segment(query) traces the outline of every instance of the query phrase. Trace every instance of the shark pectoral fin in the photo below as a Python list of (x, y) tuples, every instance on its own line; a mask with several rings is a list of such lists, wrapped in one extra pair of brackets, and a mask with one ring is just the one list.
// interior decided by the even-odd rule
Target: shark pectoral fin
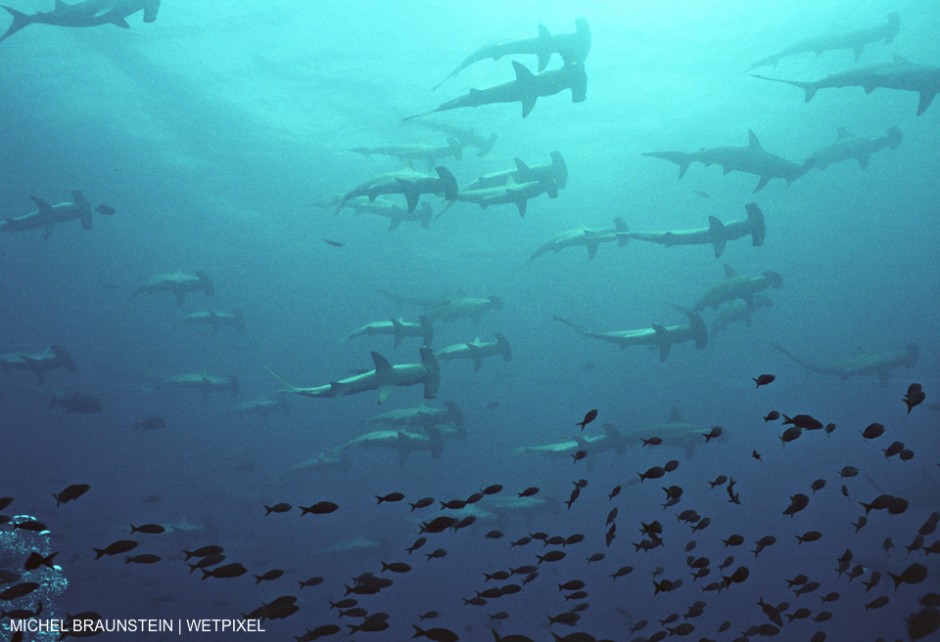
[(521, 217), (525, 216), (527, 208), (527, 197), (520, 191), (511, 189), (507, 191), (516, 205)]
[(757, 185), (754, 190), (755, 193), (760, 191), (768, 184), (771, 177), (762, 175)]
[(481, 367), (483, 363), (484, 357), (481, 350), (478, 346), (471, 343), (467, 343), (466, 345), (469, 351), (470, 356), (474, 363), (474, 371), (477, 372)]
[(378, 386), (378, 404), (380, 405), (385, 402), (391, 393), (394, 386), (390, 385), (383, 386)]
[(531, 94), (523, 97), (521, 101), (522, 103), (522, 117), (525, 118), (531, 111), (534, 107), (537, 100), (537, 95)]
[(667, 329), (663, 326), (654, 323), (652, 326), (654, 330), (657, 343), (660, 353), (660, 359), (662, 363), (667, 359), (671, 349), (672, 343)]
[(586, 246), (588, 254), (588, 259), (592, 260), (596, 254), (600, 243), (600, 240), (596, 238), (587, 238), (586, 242)]
[(928, 92), (920, 92), (919, 105), (918, 103), (917, 115), (923, 114), (929, 107), (937, 92), (936, 91)]
[(416, 183), (400, 178), (395, 179), (402, 190), (402, 194), (406, 197), (409, 212), (413, 211), (417, 206), (419, 195)]
[(114, 25), (121, 28), (126, 29), (131, 29), (129, 24), (124, 17), (116, 13), (110, 17), (109, 22)]
[(725, 249), (726, 245), (726, 241), (724, 238), (712, 240), (712, 244), (714, 249), (714, 254), (715, 258), (719, 258), (723, 253)]

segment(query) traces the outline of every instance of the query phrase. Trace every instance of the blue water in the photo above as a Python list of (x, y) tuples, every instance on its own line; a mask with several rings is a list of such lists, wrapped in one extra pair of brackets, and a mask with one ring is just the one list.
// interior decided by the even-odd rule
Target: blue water
[[(289, 639), (322, 624), (357, 622), (328, 609), (354, 576), (405, 559), (415, 568), (360, 605), (389, 613), (389, 630), (353, 639), (407, 640), (420, 612), (441, 612), (425, 624), (453, 629), (464, 640), (490, 640), (488, 613), (509, 612), (497, 630), (550, 640), (546, 617), (570, 609), (555, 584), (584, 579), (590, 605), (575, 628), (551, 626), (559, 637), (577, 630), (616, 641), (653, 636), (668, 615), (706, 601), (690, 639), (731, 640), (767, 620), (756, 600), (833, 612), (828, 622), (796, 619), (776, 639), (809, 640), (816, 630), (837, 641), (907, 639), (904, 618), (921, 610), (918, 599), (939, 589), (936, 557), (904, 549), (938, 505), (937, 358), (939, 105), (917, 117), (917, 93), (887, 89), (823, 89), (807, 104), (800, 89), (750, 78), (749, 64), (808, 36), (880, 24), (889, 11), (899, 12), (901, 28), (893, 44), (868, 44), (858, 64), (887, 62), (896, 54), (925, 65), (940, 64), (940, 8), (927, 0), (822, 3), (658, 2), (303, 3), (280, 0), (244, 5), (164, 1), (155, 23), (73, 29), (34, 24), (0, 42), (0, 213), (11, 218), (34, 210), (31, 195), (62, 203), (74, 189), (117, 210), (83, 231), (77, 222), (0, 236), (0, 353), (36, 353), (55, 343), (73, 355), (78, 371), (53, 370), (40, 387), (28, 371), (0, 372), (0, 495), (16, 498), (6, 513), (34, 515), (49, 526), (69, 590), (59, 598), (60, 612), (96, 611), (109, 618), (237, 617), (281, 595), (295, 595), (299, 612), (266, 623), (266, 639)], [(463, 186), (482, 174), (512, 168), (516, 157), (538, 165), (559, 149), (570, 171), (558, 198), (534, 197), (524, 218), (510, 205), (455, 204), (425, 229), (407, 221), (392, 233), (383, 219), (326, 204), (368, 177), (403, 167), (396, 159), (350, 153), (352, 147), (444, 142), (445, 136), (399, 121), (469, 91), (513, 80), (511, 59), (536, 69), (531, 55), (481, 61), (430, 92), (467, 54), (488, 43), (536, 36), (539, 22), (555, 33), (568, 33), (583, 15), (591, 27), (587, 101), (573, 105), (568, 91), (541, 99), (524, 120), (518, 102), (443, 112), (436, 119), (500, 137), (490, 154), (442, 160)], [(512, 344), (513, 361), (443, 363), (437, 405), (452, 399), (465, 413), (467, 440), (449, 441), (440, 460), (416, 452), (401, 466), (394, 451), (355, 452), (346, 465), (296, 473), (293, 466), (371, 430), (361, 423), (378, 412), (420, 404), (421, 387), (398, 388), (380, 408), (373, 392), (328, 400), (288, 396), (289, 414), (236, 418), (230, 408), (282, 387), (266, 368), (303, 387), (324, 384), (370, 367), (373, 349), (395, 363), (417, 362), (417, 339), (393, 349), (389, 336), (341, 340), (360, 325), (418, 311), (390, 303), (377, 289), (428, 297), (500, 297), (505, 306), (474, 322), (435, 323), (434, 349), (503, 332)], [(598, 331), (682, 323), (675, 306), (689, 306), (723, 278), (725, 263), (744, 276), (774, 269), (785, 281), (752, 322), (711, 336), (706, 350), (677, 344), (662, 364), (655, 349), (618, 347), (586, 339), (551, 318), (556, 314)], [(694, 164), (679, 182), (675, 165), (642, 153), (745, 145), (751, 128), (767, 150), (796, 162), (835, 140), (839, 126), (861, 137), (878, 137), (894, 125), (904, 132), (901, 147), (875, 152), (865, 172), (852, 160), (753, 192), (758, 177)], [(376, 506), (373, 496), (401, 490), (408, 498), (462, 499), (488, 484), (501, 483), (508, 498), (530, 485), (561, 501), (581, 477), (590, 482), (573, 508), (506, 523), (502, 540), (483, 538), (490, 525), (433, 536), (422, 551), (404, 553), (436, 508), (411, 515), (405, 503)], [(591, 262), (581, 247), (528, 260), (552, 236), (579, 226), (606, 227), (619, 215), (635, 230), (685, 229), (741, 219), (750, 201), (760, 204), (768, 226), (764, 245), (732, 240), (719, 260), (710, 246), (602, 245)], [(666, 421), (675, 406), (692, 425), (723, 426), (730, 439), (697, 447), (692, 457), (675, 447), (644, 448), (632, 437), (625, 455), (600, 454), (593, 463), (515, 454), (515, 447), (570, 440), (587, 409), (600, 410), (590, 436), (608, 421), (624, 432)], [(534, 531), (587, 537), (519, 593), (469, 607), (462, 602), (484, 588), (483, 573), (536, 562), (542, 543), (510, 548), (508, 542)], [(921, 347), (917, 365), (893, 371), (885, 386), (875, 377), (844, 380), (806, 372), (770, 346), (776, 343), (817, 362), (902, 349), (912, 341)], [(95, 558), (91, 549), (128, 537), (129, 523), (191, 524), (194, 530), (131, 538), (164, 559), (153, 567)], [(754, 73), (810, 81), (855, 65), (851, 50), (796, 55)], [(211, 276), (216, 294), (190, 293), (178, 308), (169, 294), (131, 295), (154, 274), (199, 270)], [(182, 564), (182, 549), (218, 543), (249, 575), (202, 581)], [(241, 380), (238, 397), (154, 387), (169, 376), (203, 372)], [(771, 408), (838, 424), (832, 436), (810, 431), (783, 448), (780, 425), (761, 420)], [(180, 324), (184, 313), (243, 309), (245, 333)], [(701, 592), (729, 553), (750, 570), (748, 581), (719, 592)], [(874, 510), (858, 535), (851, 524), (881, 492), (910, 499), (903, 516)], [(67, 414), (49, 400), (74, 391), (101, 398), (103, 413)], [(641, 523), (659, 519), (664, 524), (664, 547), (635, 554)], [(683, 548), (695, 539), (693, 555), (711, 558), (712, 575), (692, 583)], [(927, 580), (895, 589), (889, 577), (915, 562), (928, 565)], [(681, 465), (664, 479), (627, 486), (640, 472), (673, 458)], [(88, 495), (57, 508), (50, 495), (73, 483), (90, 483)], [(802, 572), (822, 585), (815, 593), (796, 598), (784, 581)], [(705, 484), (721, 473), (736, 479), (741, 506)], [(850, 582), (834, 570), (846, 547), (866, 574)], [(695, 535), (673, 516), (691, 507), (713, 522)], [(341, 505), (333, 515), (300, 517), (296, 507), (328, 499)], [(901, 399), (911, 382), (922, 383), (927, 401), (908, 415)], [(655, 567), (684, 584), (673, 593), (653, 595)], [(780, 514), (795, 493), (812, 495), (807, 509), (791, 519)], [(916, 452), (911, 462), (882, 456), (894, 439)], [(686, 490), (678, 506), (662, 510), (662, 485)], [(873, 421), (885, 424), (887, 435), (867, 443), (857, 433)], [(605, 515), (617, 505), (617, 539), (605, 547)], [(779, 541), (754, 560), (753, 542), (768, 533)], [(166, 418), (165, 429), (133, 429), (148, 414)], [(359, 537), (367, 547), (338, 555), (327, 550)], [(265, 517), (263, 506), (291, 502), (292, 513)], [(284, 569), (283, 578), (258, 584), (249, 576)], [(868, 594), (860, 584), (874, 569), (884, 577)], [(846, 464), (859, 467), (861, 476), (842, 481), (836, 472)], [(776, 382), (755, 390), (752, 376), (774, 372)], [(814, 528), (821, 541), (797, 545), (794, 536)], [(725, 550), (720, 539), (744, 534), (745, 546)], [(635, 571), (613, 583), (608, 576), (625, 563)], [(297, 582), (316, 574), (326, 581), (299, 591)], [(447, 548), (447, 558), (425, 562), (422, 553)], [(884, 594), (888, 606), (867, 612), (864, 605)], [(16, 7), (28, 13), (49, 7), (23, 0)], [(819, 477), (828, 485), (813, 496), (808, 485)], [(607, 559), (588, 565), (583, 559), (601, 550)], [(842, 598), (820, 605), (830, 590)]]

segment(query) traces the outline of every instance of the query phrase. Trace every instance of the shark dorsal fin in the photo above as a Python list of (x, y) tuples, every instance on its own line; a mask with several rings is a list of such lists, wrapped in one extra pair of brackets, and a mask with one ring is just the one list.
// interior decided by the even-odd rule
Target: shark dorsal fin
[(374, 363), (376, 376), (376, 381), (379, 386), (385, 385), (389, 385), (393, 371), (393, 367), (388, 360), (377, 352), (370, 352)]
[(543, 24), (539, 24), (538, 28), (539, 32), (539, 38), (544, 38), (551, 39), (551, 33)]
[(719, 233), (723, 231), (725, 227), (723, 223), (716, 217), (713, 216), (709, 216), (709, 231), (715, 233)]
[(749, 142), (748, 146), (755, 149), (759, 150), (763, 149), (761, 144), (757, 136), (752, 129), (748, 131)]
[(680, 412), (677, 407), (673, 406), (670, 411), (670, 414), (668, 422), (673, 423), (683, 422), (684, 421), (682, 417)]
[(737, 276), (736, 272), (729, 264), (725, 264), (724, 269), (725, 278), (733, 278)]
[(516, 157), (514, 160), (517, 168), (517, 171), (522, 172), (530, 172), (531, 170), (529, 166), (520, 158)]
[(528, 85), (535, 81), (535, 77), (529, 69), (517, 61), (512, 62), (516, 76), (516, 81), (521, 84)]

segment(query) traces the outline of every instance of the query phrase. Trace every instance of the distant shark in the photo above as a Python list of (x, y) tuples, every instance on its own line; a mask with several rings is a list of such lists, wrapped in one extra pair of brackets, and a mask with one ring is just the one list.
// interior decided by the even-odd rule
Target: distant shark
[(423, 403), (415, 407), (398, 409), (377, 415), (365, 420), (365, 425), (383, 424), (399, 428), (421, 428), (426, 430), (432, 427), (452, 422), (456, 428), (463, 426), (463, 414), (457, 403), (447, 400), (444, 407), (430, 407)]
[(694, 342), (697, 349), (702, 349), (706, 347), (708, 338), (707, 328), (701, 317), (696, 312), (688, 312), (688, 325), (663, 326), (655, 323), (651, 327), (627, 330), (599, 332), (587, 330), (578, 324), (558, 316), (552, 316), (553, 319), (572, 328), (586, 338), (590, 338), (618, 345), (622, 349), (632, 346), (650, 346), (658, 348), (661, 362), (666, 361), (673, 345), (686, 342)]
[(375, 351), (371, 353), (374, 369), (343, 379), (318, 386), (308, 387), (301, 387), (291, 384), (269, 369), (272, 374), (284, 384), (285, 388), (279, 391), (283, 394), (294, 394), (311, 397), (334, 397), (350, 395), (373, 390), (378, 391), (378, 404), (383, 403), (391, 393), (394, 387), (400, 387), (416, 385), (424, 385), (424, 399), (430, 399), (436, 396), (440, 382), (438, 362), (431, 348), (424, 347), (420, 349), (421, 363), (400, 364), (394, 365)]
[(554, 237), (535, 250), (528, 260), (532, 261), (550, 251), (556, 254), (563, 248), (582, 246), (586, 248), (588, 259), (593, 259), (600, 244), (608, 242), (617, 242), (619, 246), (626, 245), (628, 239), (621, 235), (628, 231), (628, 227), (621, 217), (616, 217), (613, 221), (613, 227), (605, 228), (576, 228), (560, 234)]
[[(79, 220), (83, 229), (92, 229), (93, 211), (90, 204), (80, 190), (72, 190), (73, 201), (60, 203), (53, 205), (36, 196), (31, 197), (38, 209), (33, 212), (20, 216), (7, 218), (0, 220), (0, 231), (16, 232), (34, 229), (44, 229), (44, 238), (48, 239), (52, 234), (56, 224), (75, 220)], [(114, 215), (114, 209), (102, 204), (94, 210), (106, 215)]]
[(142, 293), (151, 294), (155, 292), (169, 291), (173, 293), (177, 306), (181, 305), (187, 292), (203, 291), (208, 297), (214, 295), (214, 286), (207, 274), (198, 270), (194, 275), (180, 272), (156, 275), (134, 291), (131, 296), (131, 299)]
[[(638, 441), (652, 437), (658, 437), (663, 440), (663, 445), (683, 448), (687, 456), (692, 456), (696, 448), (705, 444), (704, 434), (710, 431), (708, 427), (685, 422), (677, 408), (673, 407), (667, 422), (662, 424), (655, 424), (631, 429), (626, 433), (625, 438)], [(717, 439), (721, 441), (728, 441), (728, 432), (726, 429)]]
[(349, 207), (357, 214), (374, 214), (388, 219), (389, 223), (388, 232), (395, 232), (402, 222), (411, 221), (418, 222), (422, 228), (428, 228), (434, 218), (433, 208), (427, 201), (423, 201), (420, 208), (410, 212), (406, 207), (402, 207), (390, 199), (379, 197), (371, 201), (365, 196), (359, 196), (345, 202), (345, 207)]
[(243, 312), (237, 308), (231, 312), (209, 311), (203, 311), (191, 313), (184, 316), (181, 320), (182, 324), (193, 325), (206, 325), (210, 327), (212, 335), (215, 336), (221, 327), (231, 327), (241, 334), (245, 329), (245, 322)]
[(386, 146), (368, 147), (359, 147), (350, 149), (351, 152), (358, 153), (368, 157), (372, 155), (380, 155), (391, 156), (404, 161), (426, 161), (429, 170), (433, 169), (440, 159), (451, 157), (457, 160), (461, 160), (464, 145), (456, 138), (450, 137), (445, 145), (407, 144)]
[(940, 67), (915, 64), (900, 56), (895, 55), (892, 62), (856, 68), (832, 74), (816, 81), (799, 81), (775, 78), (751, 74), (757, 78), (793, 85), (803, 89), (805, 93), (805, 102), (809, 102), (815, 95), (818, 90), (827, 88), (862, 87), (867, 94), (879, 88), (886, 88), (919, 93), (919, 101), (916, 114), (922, 115), (929, 107), (934, 98), (940, 90)]
[(399, 452), (399, 465), (404, 465), (413, 452), (429, 452), (433, 459), (441, 459), (446, 441), (452, 439), (458, 439), (462, 440), (466, 438), (466, 431), (463, 427), (453, 428), (430, 427), (427, 431), (397, 430), (383, 430), (370, 432), (355, 438), (341, 445), (337, 450), (339, 456), (348, 456), (350, 452), (355, 450), (388, 449)]
[(626, 450), (626, 443), (622, 434), (611, 424), (603, 424), (603, 433), (582, 436), (577, 435), (573, 438), (553, 443), (531, 446), (521, 446), (514, 449), (515, 454), (533, 454), (556, 458), (570, 458), (576, 451), (583, 450), (587, 452), (589, 460), (604, 452), (612, 452), (616, 454), (623, 454)]
[(390, 335), (394, 337), (393, 347), (397, 348), (404, 338), (413, 337), (421, 338), (424, 346), (430, 346), (433, 340), (434, 332), (430, 319), (425, 315), (421, 315), (418, 323), (407, 321), (401, 318), (375, 322), (364, 325), (350, 333), (343, 341), (363, 336)]
[(457, 139), (462, 146), (471, 146), (478, 150), (477, 156), (482, 157), (491, 151), (498, 137), (496, 133), (491, 133), (489, 137), (484, 137), (477, 134), (473, 128), (467, 128), (431, 119), (422, 119), (411, 121), (417, 124), (426, 127), (430, 130), (443, 133), (453, 138)]
[(490, 357), (501, 356), (505, 362), (511, 361), (511, 347), (504, 334), (496, 333), (494, 341), (483, 341), (477, 338), (470, 342), (450, 345), (438, 350), (435, 354), (439, 361), (449, 361), (462, 359), (467, 360), (472, 360), (474, 364), (474, 371), (479, 371), (485, 358)]
[(733, 323), (740, 321), (750, 328), (753, 313), (764, 307), (773, 307), (773, 300), (758, 294), (748, 300), (736, 299), (722, 305), (717, 316), (710, 329), (710, 333), (715, 336), (719, 331), (726, 330)]
[(85, 0), (71, 4), (67, 4), (61, 0), (56, 0), (53, 11), (27, 14), (3, 5), (5, 10), (13, 16), (13, 21), (7, 31), (0, 37), (1, 41), (32, 24), (43, 24), (66, 27), (91, 27), (110, 24), (123, 28), (129, 28), (126, 17), (143, 10), (143, 21), (147, 23), (155, 22), (162, 0)]
[(794, 55), (811, 52), (818, 55), (826, 51), (846, 49), (852, 49), (856, 62), (860, 58), (866, 45), (880, 41), (889, 44), (893, 42), (899, 30), (900, 23), (897, 11), (888, 14), (882, 24), (849, 32), (812, 37), (801, 41), (765, 58), (760, 59), (749, 67), (748, 72), (759, 67), (771, 65), (776, 66), (781, 59)]
[(240, 387), (239, 378), (232, 376), (226, 378), (203, 373), (191, 373), (176, 375), (163, 380), (155, 385), (154, 389), (192, 389), (201, 392), (204, 400), (213, 392), (228, 392), (234, 397), (239, 393)]
[(587, 79), (582, 60), (571, 56), (562, 68), (543, 72), (536, 75), (519, 62), (513, 61), (516, 78), (512, 81), (484, 89), (471, 89), (469, 93), (446, 102), (434, 109), (424, 113), (406, 117), (402, 120), (407, 121), (434, 113), (469, 107), (476, 107), (488, 104), (520, 102), (522, 106), (522, 118), (527, 117), (535, 105), (538, 98), (554, 95), (565, 90), (571, 90), (572, 102), (579, 103), (586, 99)]
[(709, 224), (707, 228), (658, 232), (618, 231), (615, 236), (619, 240), (633, 239), (656, 243), (669, 247), (677, 245), (713, 245), (715, 258), (721, 257), (727, 242), (751, 235), (753, 247), (762, 245), (765, 237), (765, 219), (757, 203), (750, 203), (746, 205), (747, 218), (725, 224), (713, 216), (709, 216)]
[(475, 323), (479, 323), (483, 315), (490, 310), (500, 310), (504, 307), (502, 300), (495, 295), (484, 298), (463, 297), (450, 299), (441, 304), (426, 311), (427, 317), (432, 320), (441, 320), (448, 323), (463, 318), (470, 318)]
[(880, 353), (867, 353), (860, 350), (850, 357), (840, 360), (825, 362), (809, 361), (776, 344), (772, 346), (790, 358), (807, 371), (825, 375), (837, 377), (842, 380), (855, 377), (876, 376), (882, 385), (886, 385), (891, 371), (903, 366), (909, 368), (913, 367), (919, 359), (919, 349), (916, 343), (911, 342), (905, 350)]
[(271, 414), (279, 412), (285, 415), (289, 415), (289, 408), (283, 396), (277, 396), (273, 397), (268, 396), (246, 401), (235, 406), (227, 413), (241, 418), (250, 417), (266, 417)]
[(831, 164), (855, 158), (862, 170), (867, 169), (871, 155), (883, 149), (895, 149), (901, 144), (903, 137), (901, 130), (896, 127), (891, 127), (883, 137), (874, 138), (856, 137), (843, 128), (839, 128), (837, 141), (812, 153), (802, 164), (808, 169), (813, 168), (824, 170)]
[(434, 91), (448, 80), (458, 77), (462, 70), (475, 63), (487, 59), (497, 61), (504, 56), (520, 54), (532, 54), (538, 56), (538, 72), (543, 71), (547, 66), (551, 56), (570, 50), (582, 61), (586, 59), (591, 47), (591, 34), (585, 18), (578, 18), (575, 23), (577, 30), (573, 33), (552, 35), (544, 25), (539, 24), (539, 33), (537, 37), (506, 42), (482, 47), (468, 56), (440, 83), (434, 87)]
[(440, 166), (435, 168), (436, 176), (410, 170), (402, 170), (379, 175), (362, 183), (343, 195), (335, 212), (340, 211), (350, 199), (361, 196), (366, 196), (373, 202), (379, 195), (390, 194), (400, 194), (405, 196), (409, 212), (414, 210), (417, 206), (420, 195), (427, 193), (442, 193), (447, 200), (455, 200), (458, 190), (456, 179), (447, 168)]
[(725, 174), (735, 171), (757, 175), (759, 180), (754, 192), (762, 190), (771, 179), (778, 178), (786, 180), (788, 186), (806, 172), (805, 168), (781, 157), (765, 151), (755, 133), (748, 130), (749, 142), (747, 146), (737, 147), (704, 148), (700, 151), (691, 153), (671, 151), (645, 153), (642, 155), (670, 161), (679, 165), (679, 179), (683, 177), (692, 162), (699, 162), (707, 166), (715, 164), (720, 165)]
[(768, 288), (780, 289), (783, 285), (783, 279), (781, 275), (773, 271), (768, 270), (759, 275), (751, 276), (740, 276), (729, 265), (725, 265), (725, 279), (708, 290), (692, 307), (692, 311), (700, 312), (709, 307), (717, 308), (720, 304), (740, 299), (746, 302), (752, 300), (754, 296)]
[(20, 353), (4, 354), (0, 355), (0, 364), (4, 372), (11, 370), (23, 370), (33, 372), (36, 377), (38, 385), (43, 385), (47, 371), (62, 367), (69, 372), (76, 372), (76, 366), (71, 356), (60, 346), (54, 345), (48, 347), (41, 352), (32, 354)]

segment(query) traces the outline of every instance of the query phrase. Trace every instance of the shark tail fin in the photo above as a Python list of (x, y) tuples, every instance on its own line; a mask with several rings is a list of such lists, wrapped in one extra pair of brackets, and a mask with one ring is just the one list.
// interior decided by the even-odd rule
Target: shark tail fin
[(747, 217), (747, 222), (750, 233), (752, 237), (752, 246), (759, 246), (763, 244), (765, 237), (766, 229), (764, 216), (759, 206), (756, 203), (752, 202), (746, 205)]
[(688, 153), (667, 151), (668, 152), (650, 152), (642, 154), (645, 156), (662, 159), (679, 165), (679, 174), (678, 178), (681, 180), (688, 169), (691, 163), (694, 159), (693, 155)]
[(446, 167), (440, 166), (435, 168), (435, 170), (443, 183), (443, 190), (446, 200), (453, 201), (457, 198), (458, 192), (458, 185), (455, 177)]
[(434, 336), (434, 331), (432, 323), (427, 315), (421, 315), (419, 318), (423, 340), (423, 346), (431, 346)]
[(805, 94), (805, 102), (810, 102), (815, 95), (819, 87), (815, 83), (811, 82), (799, 81), (775, 78), (765, 76), (757, 74), (751, 74), (753, 77), (766, 80), (787, 84), (798, 87), (804, 90)]
[(501, 333), (496, 333), (497, 351), (503, 357), (504, 361), (509, 362), (512, 358), (511, 347), (506, 337)]
[(12, 35), (27, 26), (33, 22), (33, 17), (3, 4), (3, 8), (13, 17), (13, 21), (7, 31), (0, 38), (1, 41)]
[(557, 315), (553, 315), (552, 319), (569, 327), (586, 337), (590, 333), (585, 328), (574, 322)]
[(294, 392), (301, 389), (301, 388), (293, 384), (288, 381), (282, 376), (276, 372), (268, 366), (265, 366), (265, 370), (272, 376), (280, 382), (285, 388), (282, 392)]
[(440, 371), (438, 361), (433, 351), (428, 347), (422, 347), (420, 350), (421, 362), (427, 371), (427, 375), (424, 382), (424, 399), (431, 399), (436, 396), (440, 385)]

